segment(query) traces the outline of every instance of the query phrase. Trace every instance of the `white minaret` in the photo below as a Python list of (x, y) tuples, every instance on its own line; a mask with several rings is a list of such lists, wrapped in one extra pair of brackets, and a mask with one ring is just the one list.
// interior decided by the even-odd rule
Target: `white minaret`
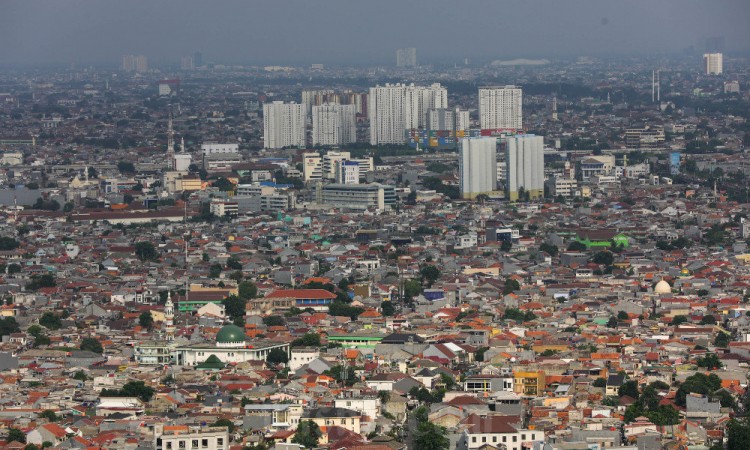
[(558, 120), (557, 105), (557, 100), (555, 95), (553, 98), (552, 115), (552, 119), (553, 121), (557, 121)]
[(186, 153), (185, 144), (184, 136), (182, 136), (181, 139), (181, 146), (180, 148), (182, 153)]
[(165, 331), (166, 337), (168, 341), (173, 341), (175, 333), (174, 318), (174, 305), (171, 299), (171, 292), (168, 292), (168, 298), (165, 304), (164, 315), (165, 313)]
[(174, 134), (171, 110), (170, 113), (168, 127), (168, 137), (167, 152), (168, 162), (170, 170), (174, 170), (175, 165), (174, 156)]

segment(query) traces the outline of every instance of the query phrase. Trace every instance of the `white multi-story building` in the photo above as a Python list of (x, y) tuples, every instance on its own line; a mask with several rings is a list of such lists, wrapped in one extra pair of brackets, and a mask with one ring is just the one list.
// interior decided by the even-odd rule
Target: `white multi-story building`
[(347, 184), (359, 184), (360, 174), (359, 167), (360, 169), (359, 162), (343, 160), (335, 164), (335, 175), (336, 183)]
[(167, 425), (160, 423), (155, 425), (153, 448), (156, 450), (187, 450), (191, 449), (210, 450), (225, 450), (229, 449), (229, 433), (227, 427), (211, 427), (179, 425)]
[(309, 115), (312, 113), (312, 106), (319, 106), (325, 103), (334, 103), (338, 104), (337, 98), (335, 95), (335, 91), (331, 89), (310, 89), (306, 90), (303, 90), (301, 94), (301, 101), (305, 106), (306, 114)]
[(404, 88), (404, 129), (409, 129), (426, 128), (428, 124), (428, 111), (435, 109), (442, 109), (447, 108), (447, 89), (443, 87), (437, 82), (429, 86), (421, 86), (409, 85)]
[(496, 158), (496, 139), (491, 137), (462, 138), (459, 148), (459, 162), (460, 190), (462, 198), (473, 199), (478, 195), (496, 190), (497, 171)]
[(405, 48), (403, 49), (398, 49), (396, 52), (396, 67), (417, 67), (417, 61), (416, 48)]
[(306, 113), (304, 104), (290, 103), (286, 103), (279, 101), (263, 104), (264, 122), (264, 140), (265, 148), (276, 149), (287, 147), (301, 147), (305, 146), (306, 141), (305, 137)]
[(444, 108), (434, 109), (429, 110), (427, 126), (429, 130), (434, 131), (443, 130), (454, 131), (467, 131), (470, 127), (470, 119), (468, 110), (461, 110), (457, 108), (454, 110)]
[(312, 145), (340, 145), (356, 142), (356, 126), (355, 105), (350, 105), (324, 104), (324, 105), (312, 107)]
[(479, 112), (480, 128), (484, 130), (492, 130), (517, 131), (522, 129), (522, 89), (516, 86), (509, 85), (502, 87), (485, 87), (479, 89)]
[(532, 135), (514, 135), (506, 138), (506, 195), (512, 201), (519, 200), (519, 191), (523, 188), (528, 194), (530, 199), (541, 198), (544, 194), (544, 148), (543, 137)]
[(406, 130), (427, 126), (428, 120), (428, 112), (432, 109), (447, 108), (447, 89), (436, 83), (429, 86), (404, 85), (400, 84), (371, 87), (368, 99), (368, 115), (370, 119), (370, 145), (393, 144), (402, 144), (406, 142)]
[(406, 140), (405, 132), (404, 105), (404, 92), (405, 86), (400, 84), (393, 85), (387, 84), (383, 86), (370, 87), (368, 99), (368, 116), (370, 120), (370, 145), (395, 144), (403, 144)]
[(723, 53), (707, 53), (703, 55), (705, 67), (705, 73), (708, 75), (719, 75), (723, 73)]
[(122, 62), (122, 69), (126, 72), (135, 72), (142, 73), (148, 71), (148, 58), (143, 55), (124, 55)]
[(317, 153), (305, 153), (303, 156), (303, 179), (305, 182), (314, 181), (318, 181), (322, 179), (322, 160), (321, 156)]
[(201, 148), (203, 156), (219, 153), (239, 153), (239, 144), (233, 143), (218, 143), (209, 142), (201, 144)]

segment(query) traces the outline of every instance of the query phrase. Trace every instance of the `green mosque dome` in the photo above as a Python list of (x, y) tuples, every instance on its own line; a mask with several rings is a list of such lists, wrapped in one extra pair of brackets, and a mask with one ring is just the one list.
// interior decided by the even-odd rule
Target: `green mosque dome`
[(216, 336), (216, 340), (217, 344), (223, 344), (242, 343), (246, 340), (246, 336), (244, 330), (239, 327), (235, 325), (229, 325), (222, 327)]

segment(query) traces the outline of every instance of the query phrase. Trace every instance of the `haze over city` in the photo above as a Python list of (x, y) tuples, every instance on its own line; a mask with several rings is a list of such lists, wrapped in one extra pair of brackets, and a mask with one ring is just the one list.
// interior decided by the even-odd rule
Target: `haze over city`
[(750, 51), (750, 2), (743, 0), (710, 1), (692, 0), (653, 0), (611, 1), (594, 0), (476, 1), (421, 0), (413, 1), (385, 0), (375, 1), (329, 0), (247, 1), (103, 1), (83, 0), (61, 1), (3, 1), (0, 7), (0, 65), (79, 63), (115, 64), (124, 53), (143, 54), (155, 61), (176, 61), (181, 54), (201, 50), (212, 63), (271, 64), (311, 63), (372, 65), (389, 63), (396, 48), (417, 47), (424, 63), (462, 63), (466, 57), (475, 63), (508, 58), (641, 55), (679, 53), (705, 36), (724, 36), (728, 53)]

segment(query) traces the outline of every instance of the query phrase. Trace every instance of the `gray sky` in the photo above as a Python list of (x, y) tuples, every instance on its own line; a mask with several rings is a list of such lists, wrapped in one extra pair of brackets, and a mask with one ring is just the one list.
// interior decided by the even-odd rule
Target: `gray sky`
[(341, 0), (0, 0), (0, 64), (40, 64), (76, 62), (116, 63), (124, 53), (145, 54), (153, 60), (179, 61), (180, 56), (201, 50), (205, 61), (271, 64), (310, 63), (393, 64), (395, 48), (416, 46), (420, 61), (455, 62), (469, 56), (473, 61), (523, 57), (594, 56), (674, 53), (697, 43), (699, 37), (724, 36), (727, 52), (750, 52), (750, 0)]

